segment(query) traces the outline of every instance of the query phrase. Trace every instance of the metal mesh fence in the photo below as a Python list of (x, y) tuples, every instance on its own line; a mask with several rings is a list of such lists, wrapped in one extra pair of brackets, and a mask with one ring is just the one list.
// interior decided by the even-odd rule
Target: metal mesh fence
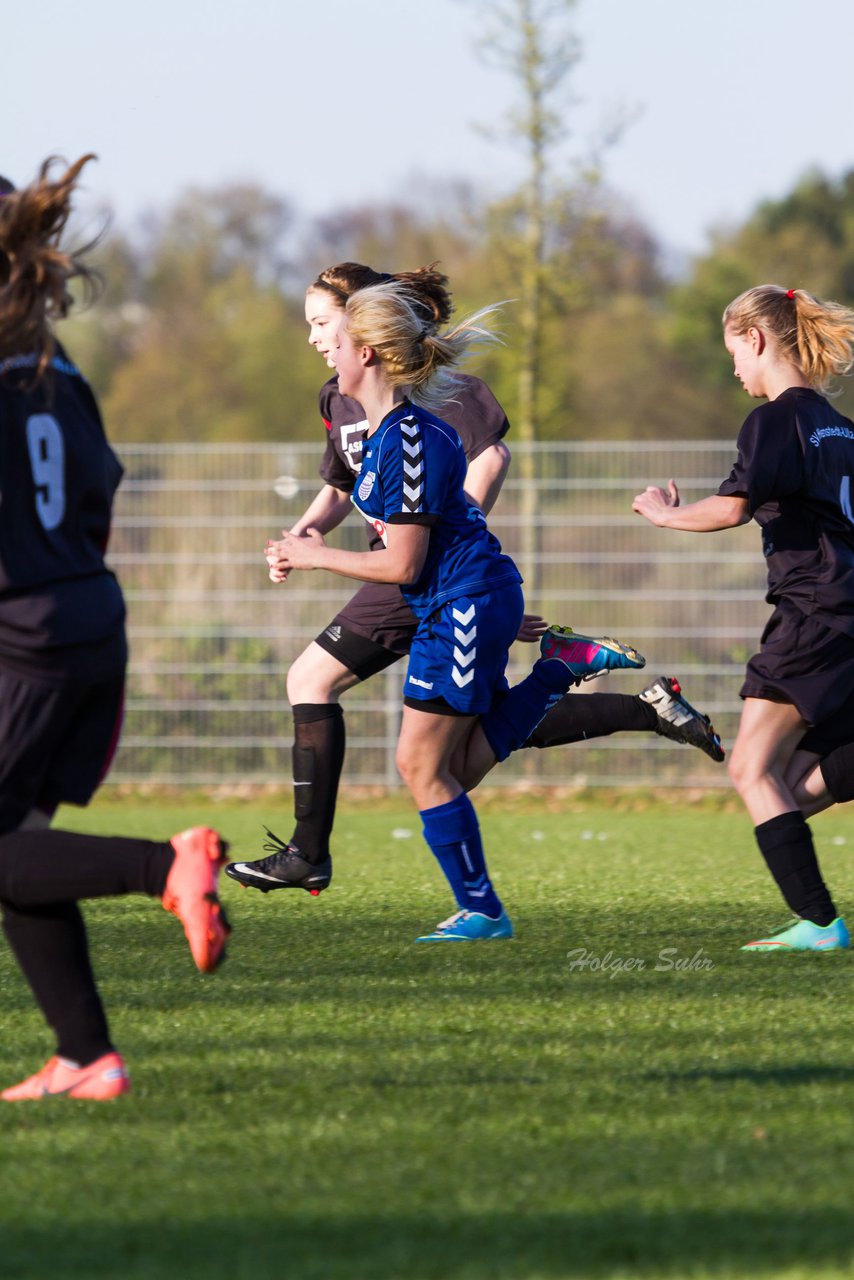
[[(128, 598), (131, 663), (124, 734), (109, 782), (209, 785), (281, 782), (290, 771), (291, 720), (284, 689), (287, 665), (329, 620), (357, 585), (324, 573), (296, 574), (282, 587), (267, 581), (263, 544), (298, 518), (319, 487), (317, 448), (311, 444), (117, 445), (127, 471), (116, 507), (110, 559)], [(677, 674), (690, 701), (710, 714), (726, 743), (731, 743), (739, 710), (738, 693), (745, 659), (753, 651), (769, 609), (764, 600), (764, 568), (755, 525), (708, 536), (656, 530), (631, 512), (631, 499), (643, 486), (676, 477), (686, 502), (713, 491), (732, 465), (733, 447), (715, 442), (612, 442), (535, 445), (538, 553), (526, 592), (527, 608), (589, 634), (609, 634), (637, 645), (647, 658), (646, 672), (608, 675), (585, 688), (637, 693), (651, 674)], [(520, 751), (490, 777), (490, 783), (576, 786), (711, 787), (726, 785), (725, 771), (698, 752), (651, 734), (633, 733), (545, 751)], [(345, 782), (398, 786), (394, 760), (404, 662), (344, 695), (348, 740)], [(521, 482), (512, 471), (489, 522), (510, 555), (519, 554)], [(338, 544), (361, 550), (365, 545), (364, 522), (355, 515), (331, 536)], [(526, 673), (535, 654), (532, 646), (517, 644), (511, 656), (510, 682)]]

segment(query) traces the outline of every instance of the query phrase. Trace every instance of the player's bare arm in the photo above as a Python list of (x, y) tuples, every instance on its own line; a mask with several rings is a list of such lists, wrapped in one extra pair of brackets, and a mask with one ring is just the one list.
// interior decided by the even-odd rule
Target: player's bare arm
[(418, 524), (391, 524), (386, 527), (387, 546), (379, 551), (354, 552), (327, 546), (320, 534), (313, 530), (300, 537), (287, 532), (281, 540), (269, 544), (265, 552), (271, 580), (278, 581), (291, 570), (325, 569), (339, 575), (363, 581), (405, 585), (417, 581), (423, 568), (429, 544), (429, 527)]
[(681, 505), (676, 483), (671, 479), (667, 490), (657, 486), (650, 486), (634, 498), (632, 509), (657, 527), (696, 532), (711, 532), (739, 526), (750, 521), (747, 499), (740, 496), (711, 495), (697, 502)]
[(291, 527), (290, 532), (298, 536), (312, 528), (323, 534), (327, 533), (338, 526), (352, 509), (352, 505), (349, 493), (326, 483), (317, 494), (301, 517)]
[(486, 514), (491, 510), (498, 496), (511, 462), (511, 453), (509, 447), (502, 441), (498, 441), (485, 449), (469, 463), (465, 480), (464, 489), (467, 497)]

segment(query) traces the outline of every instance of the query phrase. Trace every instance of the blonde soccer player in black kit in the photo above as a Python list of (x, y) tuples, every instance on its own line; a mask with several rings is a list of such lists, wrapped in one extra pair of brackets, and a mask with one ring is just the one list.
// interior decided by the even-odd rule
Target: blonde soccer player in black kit
[(849, 947), (849, 935), (820, 872), (809, 827), (800, 806), (805, 800), (791, 773), (811, 725), (818, 746), (823, 723), (832, 723), (854, 696), (854, 428), (824, 397), (831, 378), (848, 372), (854, 358), (854, 312), (838, 303), (820, 301), (804, 290), (765, 285), (745, 291), (726, 308), (723, 318), (724, 343), (747, 395), (768, 401), (749, 414), (738, 436), (736, 464), (715, 495), (682, 506), (674, 480), (666, 489), (651, 485), (634, 499), (634, 510), (659, 527), (701, 532), (735, 527), (755, 518), (761, 529), (768, 576), (767, 602), (775, 606), (757, 653), (750, 659), (741, 692), (744, 703), (738, 735), (730, 757), (729, 773), (753, 820), (758, 846), (796, 922), (782, 931), (748, 943), (743, 950), (763, 952), (830, 951)]

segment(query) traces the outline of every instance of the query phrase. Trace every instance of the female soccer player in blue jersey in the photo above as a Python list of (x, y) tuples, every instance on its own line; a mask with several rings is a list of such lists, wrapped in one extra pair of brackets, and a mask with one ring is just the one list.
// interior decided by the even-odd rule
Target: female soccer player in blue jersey
[[(287, 843), (270, 833), (270, 855), (244, 865), (244, 882), (269, 889), (299, 887), (318, 890), (328, 885), (332, 872), (330, 842), (345, 751), (345, 726), (341, 695), (399, 660), (409, 652), (418, 621), (395, 583), (368, 582), (362, 586), (288, 668), (287, 691), (294, 719), (293, 780), (295, 827)], [(540, 748), (579, 742), (621, 731), (651, 731), (698, 747), (718, 762), (725, 756), (711, 721), (688, 704), (675, 679), (658, 676), (638, 695), (610, 693), (563, 699), (551, 709), (525, 745)], [(394, 280), (406, 286), (417, 298), (427, 323), (433, 330), (448, 322), (453, 308), (447, 278), (433, 266), (393, 275), (347, 261), (321, 271), (306, 292), (305, 312), (310, 342), (331, 368), (347, 300), (356, 290)], [(368, 425), (362, 405), (340, 391), (337, 375), (327, 379), (318, 398), (327, 441), (320, 468), (323, 486), (288, 532), (299, 535), (312, 528), (326, 535), (352, 511), (351, 497), (358, 478)], [(441, 407), (442, 416), (460, 435), (467, 461), (465, 491), (470, 500), (487, 515), (498, 495), (511, 459), (505, 439), (510, 425), (502, 408), (482, 379), (458, 373), (451, 398)], [(526, 615), (517, 640), (537, 641), (545, 628), (542, 618)], [(377, 550), (383, 544), (378, 534), (369, 529), (368, 544)]]
[(786, 902), (799, 920), (785, 931), (747, 944), (745, 951), (832, 950), (849, 946), (849, 936), (820, 873), (810, 830), (798, 802), (810, 810), (802, 773), (811, 742), (807, 727), (815, 725), (813, 747), (828, 749), (821, 727), (837, 718), (854, 695), (854, 424), (837, 412), (824, 396), (831, 377), (849, 371), (854, 355), (854, 312), (838, 304), (820, 301), (805, 291), (766, 284), (749, 290), (730, 303), (723, 316), (724, 340), (738, 378), (750, 396), (768, 401), (749, 414), (738, 437), (738, 456), (731, 473), (713, 496), (682, 506), (673, 480), (667, 490), (652, 485), (634, 499), (634, 510), (660, 527), (703, 532), (738, 526), (754, 518), (761, 527), (768, 574), (768, 600), (775, 608), (762, 636), (760, 652), (750, 659), (741, 693), (744, 703), (738, 736), (730, 758), (730, 775), (754, 823), (757, 843)]
[(127, 652), (122, 591), (104, 561), (114, 494), (123, 471), (105, 436), (96, 402), (86, 381), (56, 343), (51, 324), (71, 307), (70, 280), (94, 281), (80, 254), (68, 253), (61, 244), (76, 181), (89, 155), (60, 173), (47, 161), (35, 182), (17, 192), (12, 182), (0, 179), (0, 905), (4, 933), (57, 1042), (56, 1052), (39, 1072), (0, 1094), (6, 1102), (57, 1096), (105, 1101), (129, 1090), (128, 1072), (114, 1047), (89, 960), (86, 929), (76, 900), (137, 892), (155, 896), (182, 921), (196, 965), (207, 973), (221, 962), (229, 930), (216, 898), (217, 875), (225, 860), (225, 845), (211, 828), (193, 828), (166, 842), (93, 837), (46, 829), (58, 803), (87, 804), (109, 766), (119, 734)]
[[(368, 425), (353, 502), (383, 543), (380, 551), (352, 552), (328, 547), (319, 533), (289, 534), (268, 547), (267, 559), (273, 581), (282, 581), (290, 571), (321, 568), (365, 582), (398, 584), (418, 623), (410, 647), (397, 765), (420, 811), (424, 834), (454, 893), (459, 911), (419, 941), (445, 941), (508, 938), (514, 931), (487, 873), (475, 812), (466, 792), (490, 766), (522, 744), (548, 708), (578, 680), (601, 670), (643, 666), (643, 659), (632, 649), (616, 642), (578, 639), (551, 628), (541, 640), (542, 656), (527, 679), (509, 691), (504, 674), (508, 653), (524, 615), (519, 572), (488, 530), (482, 511), (466, 497), (466, 456), (458, 434), (429, 410), (449, 397), (454, 382), (450, 374), (474, 340), (488, 336), (476, 317), (440, 334), (415, 291), (394, 281), (358, 291), (349, 298), (334, 353), (340, 391), (363, 406)], [(243, 880), (245, 864), (236, 863), (228, 871)]]

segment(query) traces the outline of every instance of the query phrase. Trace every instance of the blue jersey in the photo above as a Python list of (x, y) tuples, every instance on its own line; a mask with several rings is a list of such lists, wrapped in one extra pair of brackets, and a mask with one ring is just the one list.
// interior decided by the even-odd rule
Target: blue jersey
[(469, 502), (463, 489), (468, 461), (459, 436), (449, 425), (408, 400), (388, 413), (378, 428), (365, 442), (359, 479), (351, 499), (385, 544), (387, 524), (414, 523), (430, 526), (429, 548), (422, 571), (416, 583), (401, 586), (402, 594), (418, 619), (425, 618), (445, 601), (493, 590), (501, 584), (522, 582), (513, 560), (502, 553), (498, 540), (488, 530), (483, 512)]
[(768, 603), (789, 600), (805, 614), (815, 616), (831, 629), (854, 635), (854, 424), (835, 410), (821, 395), (808, 388), (790, 388), (772, 401), (755, 409), (746, 420), (738, 437), (738, 458), (729, 477), (719, 488), (719, 494), (745, 496), (750, 514), (761, 527), (768, 574)]

